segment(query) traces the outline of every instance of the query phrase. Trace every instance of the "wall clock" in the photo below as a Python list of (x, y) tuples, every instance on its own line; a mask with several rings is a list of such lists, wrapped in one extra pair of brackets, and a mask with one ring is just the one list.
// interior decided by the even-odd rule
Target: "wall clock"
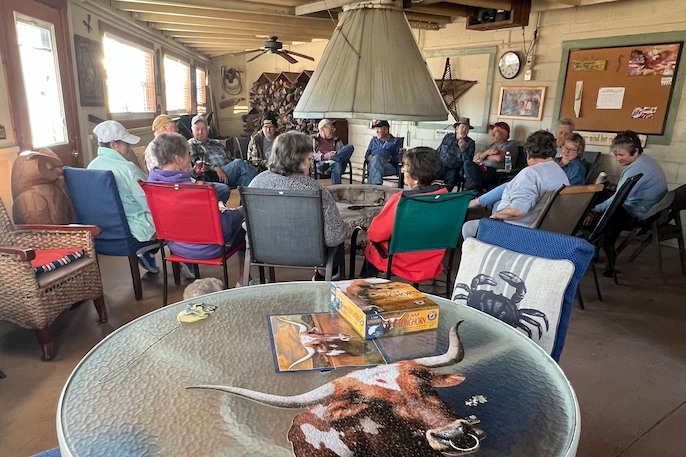
[(521, 68), (521, 59), (518, 53), (512, 51), (508, 51), (501, 56), (498, 62), (498, 67), (499, 71), (503, 78), (508, 79), (512, 79), (517, 76)]

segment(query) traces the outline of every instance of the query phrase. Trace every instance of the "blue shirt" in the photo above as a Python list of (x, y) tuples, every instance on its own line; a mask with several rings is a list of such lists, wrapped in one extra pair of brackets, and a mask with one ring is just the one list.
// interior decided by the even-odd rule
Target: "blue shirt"
[(462, 167), (463, 163), (469, 161), (473, 160), (475, 152), (475, 141), (468, 137), (464, 138), (466, 144), (464, 150), (460, 149), (457, 142), (455, 133), (450, 133), (445, 135), (438, 149), (438, 152), (445, 168), (458, 168)]
[[(649, 209), (663, 197), (667, 191), (667, 186), (666, 177), (660, 165), (653, 159), (641, 153), (631, 164), (627, 166), (621, 174), (620, 179), (617, 185), (617, 190), (621, 187), (627, 179), (640, 173), (644, 174), (637, 182), (623, 204), (624, 209), (632, 216), (637, 218), (642, 219)], [(613, 196), (596, 206), (593, 211), (600, 213), (606, 211), (615, 197), (616, 193)]]
[(517, 225), (530, 226), (537, 218), (547, 201), (547, 196), (563, 185), (569, 185), (569, 180), (558, 164), (551, 160), (526, 167), (519, 172), (504, 188), (501, 200), (497, 207), (497, 212), (509, 206), (524, 213), (521, 217), (505, 221)]
[(379, 156), (389, 161), (393, 165), (397, 167), (399, 159), (399, 151), (402, 147), (402, 143), (400, 139), (390, 135), (387, 140), (381, 140), (377, 137), (372, 138), (364, 157), (369, 160), (371, 156)]
[(152, 239), (155, 234), (155, 229), (144, 192), (137, 181), (146, 181), (147, 177), (141, 169), (131, 162), (125, 159), (119, 152), (106, 147), (100, 146), (97, 152), (98, 156), (88, 165), (87, 169), (109, 170), (113, 173), (129, 228), (133, 237), (142, 242)]
[[(584, 185), (586, 181), (586, 175), (587, 169), (585, 165), (582, 161), (578, 159), (574, 159), (565, 165), (560, 165), (562, 169), (568, 177), (570, 182), (570, 185), (575, 186), (580, 185)], [(556, 157), (555, 161), (559, 164), (561, 159)]]

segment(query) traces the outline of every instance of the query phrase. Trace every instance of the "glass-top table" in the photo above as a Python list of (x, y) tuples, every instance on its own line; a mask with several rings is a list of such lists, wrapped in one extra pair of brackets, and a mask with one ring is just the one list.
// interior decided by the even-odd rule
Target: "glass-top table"
[[(223, 291), (168, 306), (143, 316), (116, 330), (91, 350), (74, 369), (63, 390), (57, 409), (57, 431), (62, 456), (292, 456), (292, 448), (286, 437), (293, 419), (301, 410), (278, 409), (221, 392), (184, 389), (193, 384), (216, 384), (240, 387), (280, 395), (293, 395), (306, 392), (352, 371), (348, 369), (320, 372), (275, 373), (267, 315), (329, 311), (329, 283), (295, 282), (255, 286)], [(457, 386), (437, 389), (441, 399), (463, 416), (474, 414), (482, 421), (477, 426), (487, 433), (476, 456), (574, 456), (580, 428), (578, 405), (572, 387), (556, 363), (524, 335), (488, 315), (436, 296), (431, 296), (440, 306), (439, 329), (378, 340), (383, 351), (391, 361), (445, 353), (449, 330), (458, 320), (464, 320), (459, 333), (466, 355), (460, 363), (435, 370), (463, 374), (467, 379)], [(190, 301), (219, 306), (208, 319), (191, 324), (180, 324), (175, 317)], [(465, 402), (481, 394), (487, 402), (468, 407)]]

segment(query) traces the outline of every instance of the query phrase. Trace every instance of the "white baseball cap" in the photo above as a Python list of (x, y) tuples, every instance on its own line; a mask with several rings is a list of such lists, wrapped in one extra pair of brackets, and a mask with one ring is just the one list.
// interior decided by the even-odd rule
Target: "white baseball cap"
[(125, 129), (123, 125), (116, 121), (108, 120), (97, 125), (93, 130), (93, 132), (98, 138), (100, 143), (108, 143), (112, 141), (122, 141), (132, 145), (139, 143), (140, 137), (131, 134)]

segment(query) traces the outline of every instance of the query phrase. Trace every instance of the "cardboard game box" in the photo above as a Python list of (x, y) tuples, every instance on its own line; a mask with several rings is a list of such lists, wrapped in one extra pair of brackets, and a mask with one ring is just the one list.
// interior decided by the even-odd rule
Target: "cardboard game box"
[(331, 295), (331, 306), (335, 309), (352, 325), (356, 332), (366, 339), (397, 335), (424, 330), (434, 329), (438, 326), (439, 306), (432, 300), (409, 284), (397, 282), (389, 282), (375, 278), (332, 282)]

